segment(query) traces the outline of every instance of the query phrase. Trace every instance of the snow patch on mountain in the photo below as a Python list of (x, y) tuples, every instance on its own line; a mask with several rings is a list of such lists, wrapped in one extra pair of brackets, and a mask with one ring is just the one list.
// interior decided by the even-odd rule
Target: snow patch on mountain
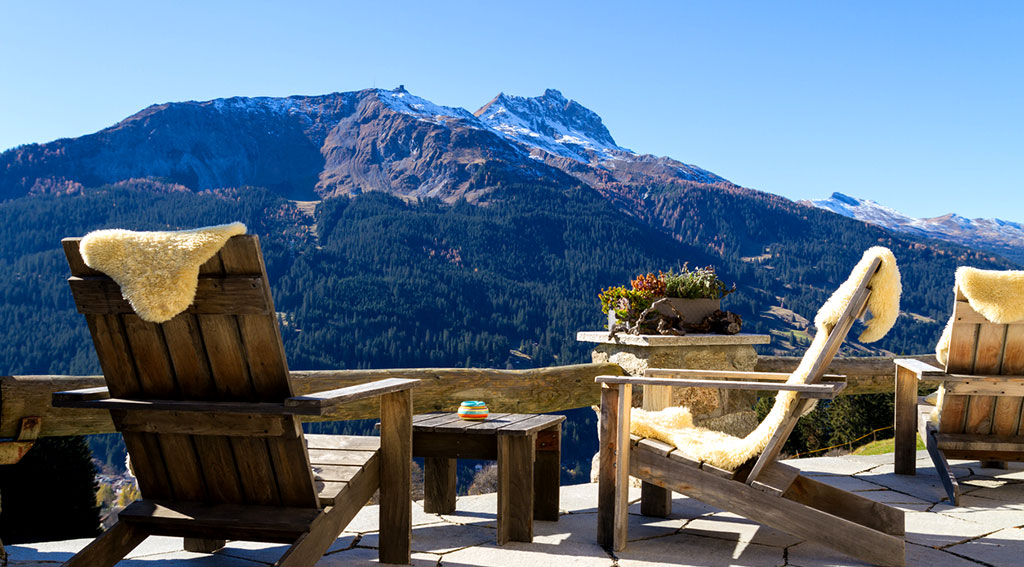
[(418, 117), (442, 125), (447, 118), (455, 118), (469, 121), (471, 126), (477, 126), (478, 122), (472, 113), (462, 108), (457, 108), (438, 105), (409, 93), (402, 85), (393, 90), (378, 89), (377, 94), (380, 100), (391, 109), (401, 113)]
[(970, 219), (953, 213), (931, 218), (915, 218), (870, 200), (851, 197), (835, 191), (829, 199), (799, 201), (803, 204), (829, 210), (841, 215), (884, 227), (891, 230), (909, 233), (924, 237), (954, 242), (999, 253), (1019, 262), (1024, 262), (1024, 224), (1000, 219)]
[(482, 123), (514, 142), (584, 163), (591, 163), (592, 157), (599, 161), (625, 159), (636, 156), (635, 152), (617, 145), (597, 114), (574, 101), (568, 100), (558, 90), (548, 89), (540, 97), (521, 97), (502, 93), (475, 113)]

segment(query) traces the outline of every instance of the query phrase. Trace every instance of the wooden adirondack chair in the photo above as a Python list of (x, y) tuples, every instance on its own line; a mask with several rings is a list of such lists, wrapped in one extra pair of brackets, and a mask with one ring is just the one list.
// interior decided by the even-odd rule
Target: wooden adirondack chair
[[(831, 399), (845, 386), (845, 382), (819, 383), (855, 320), (863, 315), (871, 289), (867, 285), (880, 264), (876, 258), (830, 334), (820, 357), (815, 361), (805, 384), (780, 384), (791, 376), (783, 373), (649, 369), (644, 377), (600, 376), (595, 379), (602, 384), (600, 436), (599, 505), (598, 542), (617, 551), (625, 548), (627, 540), (628, 488), (630, 475), (643, 480), (641, 511), (644, 515), (668, 516), (672, 490), (807, 540), (814, 541), (877, 565), (904, 566), (904, 512), (800, 475), (798, 469), (775, 460), (800, 416), (819, 398)], [(644, 387), (645, 409), (662, 409), (671, 386), (797, 391), (799, 396), (757, 460), (730, 472), (699, 461), (661, 441), (629, 435), (631, 388), (636, 384)], [(652, 396), (656, 401), (653, 408), (647, 401)]]
[[(411, 515), (411, 390), (417, 380), (390, 379), (303, 396), (294, 396), (257, 236), (232, 237), (214, 258), (203, 265), (195, 302), (185, 312), (162, 324), (147, 323), (135, 315), (114, 281), (85, 265), (79, 253), (79, 238), (62, 241), (72, 274), (69, 281), (78, 310), (85, 315), (108, 387), (57, 393), (53, 397), (54, 406), (108, 409), (126, 445), (143, 498), (120, 511), (118, 522), (64, 565), (98, 567), (114, 565), (149, 535), (184, 536), (186, 550), (212, 553), (230, 539), (292, 543), (276, 566), (313, 566), (379, 486), (381, 502), (380, 561), (407, 564), (410, 559)], [(303, 436), (299, 415), (322, 415), (335, 404), (380, 395), (381, 405), (381, 437)]]
[[(957, 285), (948, 355), (945, 371), (914, 359), (896, 359), (896, 424), (895, 473), (912, 475), (916, 473), (916, 445), (915, 432), (919, 432), (952, 504), (958, 506), (960, 487), (946, 459), (976, 459), (993, 468), (1005, 468), (1008, 461), (1024, 461), (1024, 339), (1024, 320), (1006, 324), (993, 323), (975, 311)], [(925, 404), (918, 405), (918, 383), (920, 379), (942, 380), (941, 407)], [(939, 409), (937, 421), (930, 418), (934, 409)]]

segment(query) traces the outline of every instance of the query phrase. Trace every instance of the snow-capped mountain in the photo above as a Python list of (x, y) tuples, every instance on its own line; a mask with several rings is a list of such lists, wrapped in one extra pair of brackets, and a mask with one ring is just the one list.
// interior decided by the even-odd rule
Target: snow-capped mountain
[(905, 232), (928, 238), (936, 238), (998, 253), (1024, 264), (1024, 224), (1000, 219), (971, 219), (952, 213), (932, 218), (914, 218), (871, 200), (861, 199), (835, 192), (827, 199), (801, 201), (801, 203), (829, 210), (841, 215), (884, 227), (896, 231)]
[(42, 144), (31, 144), (0, 153), (0, 199), (35, 193), (70, 193), (131, 179), (153, 179), (195, 190), (250, 186), (265, 186), (284, 196), (303, 200), (380, 190), (412, 198), (433, 197), (449, 201), (464, 198), (473, 201), (485, 195), (501, 181), (548, 182), (563, 186), (585, 183), (621, 205), (636, 207), (648, 188), (697, 183), (731, 185), (728, 181), (706, 170), (665, 157), (639, 154), (618, 146), (596, 113), (550, 89), (537, 98), (500, 95), (475, 113), (459, 108), (439, 105), (415, 95), (400, 86), (393, 90), (373, 89), (316, 96), (266, 97), (235, 97), (202, 102), (190, 101), (154, 105), (94, 134)]
[(510, 139), (526, 146), (586, 163), (590, 163), (592, 155), (601, 161), (635, 155), (631, 150), (618, 146), (598, 115), (574, 101), (567, 100), (558, 90), (547, 89), (541, 97), (523, 97), (500, 94), (474, 113), (486, 125)]

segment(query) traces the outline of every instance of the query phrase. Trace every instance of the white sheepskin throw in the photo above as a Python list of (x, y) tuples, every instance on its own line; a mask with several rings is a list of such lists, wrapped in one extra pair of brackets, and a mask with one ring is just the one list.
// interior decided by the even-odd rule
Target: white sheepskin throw
[[(962, 266), (957, 269), (955, 276), (956, 285), (964, 295), (973, 309), (991, 322), (998, 324), (1006, 324), (1024, 320), (1024, 271), (1007, 271), (985, 270)], [(945, 366), (948, 359), (948, 352), (954, 318), (951, 316), (936, 347), (936, 355), (939, 362)]]
[(123, 297), (143, 320), (158, 323), (168, 321), (191, 305), (195, 297), (200, 266), (216, 254), (231, 237), (246, 233), (246, 227), (242, 222), (190, 230), (161, 232), (137, 232), (119, 229), (100, 230), (89, 233), (80, 241), (80, 252), (86, 265), (111, 277), (121, 288)]
[[(686, 408), (669, 408), (656, 412), (631, 409), (631, 434), (657, 439), (675, 446), (691, 457), (723, 469), (734, 470), (747, 461), (761, 453), (797, 399), (797, 392), (779, 392), (772, 410), (753, 432), (742, 438), (692, 425), (692, 418)], [(900, 274), (893, 253), (885, 247), (874, 247), (866, 251), (846, 282), (839, 287), (823, 306), (815, 318), (816, 333), (799, 366), (789, 377), (787, 384), (805, 384), (814, 363), (823, 353), (828, 335), (851, 300), (858, 283), (866, 273), (875, 258), (881, 259), (881, 265), (870, 281), (871, 293), (867, 302), (873, 318), (866, 323), (866, 330), (859, 336), (862, 342), (872, 342), (882, 338), (894, 324), (899, 314), (899, 299), (901, 292)]]

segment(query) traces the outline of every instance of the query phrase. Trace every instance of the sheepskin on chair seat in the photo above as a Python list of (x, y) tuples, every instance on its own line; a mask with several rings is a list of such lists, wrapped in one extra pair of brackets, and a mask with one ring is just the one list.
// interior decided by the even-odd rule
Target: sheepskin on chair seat
[(246, 233), (246, 227), (241, 222), (189, 230), (157, 232), (137, 232), (119, 229), (100, 230), (89, 233), (80, 241), (80, 252), (86, 265), (102, 272), (119, 284), (123, 296), (142, 320), (158, 323), (166, 322), (183, 311), (194, 301), (200, 266), (216, 254), (231, 237)]
[[(673, 407), (653, 412), (632, 408), (630, 430), (632, 434), (657, 439), (675, 446), (691, 457), (723, 469), (734, 470), (750, 459), (761, 453), (782, 422), (792, 405), (798, 398), (796, 392), (785, 391), (778, 394), (773, 408), (753, 432), (742, 438), (694, 426), (688, 409)], [(787, 384), (805, 384), (814, 363), (824, 351), (828, 335), (851, 300), (859, 282), (867, 272), (875, 258), (881, 259), (880, 267), (869, 282), (872, 292), (869, 296), (867, 308), (873, 314), (859, 338), (861, 342), (873, 342), (883, 337), (894, 324), (899, 314), (899, 300), (902, 289), (898, 267), (891, 251), (883, 247), (874, 247), (867, 250), (846, 281), (839, 287), (822, 307), (815, 318), (816, 333), (799, 366), (789, 377)]]

